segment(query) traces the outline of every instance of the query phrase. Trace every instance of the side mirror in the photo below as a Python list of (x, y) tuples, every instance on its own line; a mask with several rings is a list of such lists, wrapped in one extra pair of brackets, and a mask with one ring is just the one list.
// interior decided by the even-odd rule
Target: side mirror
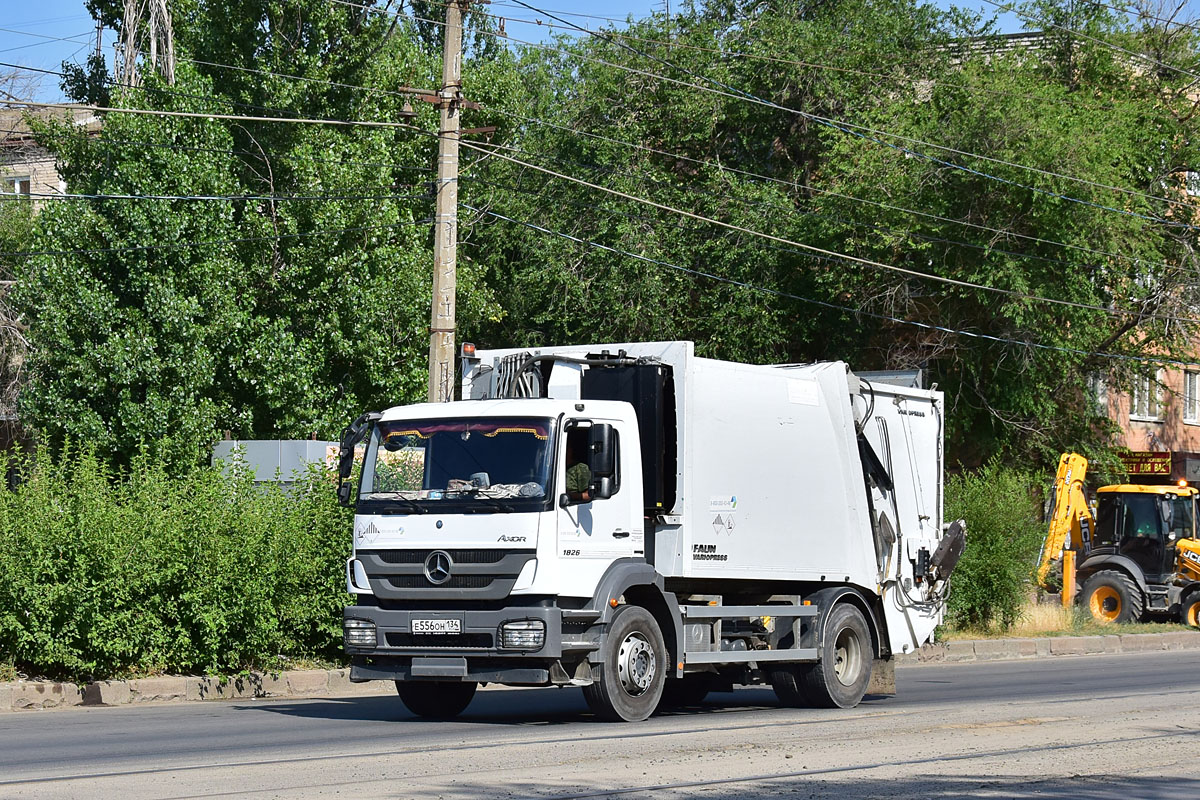
[(588, 465), (594, 479), (606, 478), (611, 480), (615, 475), (615, 448), (614, 444), (615, 436), (611, 425), (602, 423), (592, 424), (589, 433), (589, 446)]
[(599, 478), (594, 478), (592, 485), (592, 496), (596, 499), (605, 499), (609, 498), (614, 494), (613, 483), (613, 479), (609, 477), (601, 477)]
[(347, 507), (351, 505), (351, 486), (349, 482), (353, 466), (355, 445), (366, 436), (372, 424), (382, 416), (377, 412), (369, 412), (363, 414), (343, 431), (340, 441), (340, 446), (338, 458), (338, 480), (337, 497), (340, 504)]

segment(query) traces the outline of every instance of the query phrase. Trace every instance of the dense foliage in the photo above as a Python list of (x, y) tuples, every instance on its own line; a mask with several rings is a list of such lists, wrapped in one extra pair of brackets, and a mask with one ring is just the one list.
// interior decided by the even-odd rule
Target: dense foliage
[(254, 485), (250, 476), (201, 467), (182, 477), (169, 477), (158, 460), (137, 459), (128, 473), (115, 474), (91, 454), (66, 453), (60, 460), (39, 459), (16, 490), (0, 493), (0, 658), (26, 674), (83, 680), (162, 672), (224, 674), (250, 668), (267, 669), (285, 666), (284, 658), (339, 658), (341, 608), (346, 602), (344, 568), (349, 520), (334, 500), (330, 477), (314, 471), (289, 490)]
[(946, 519), (965, 519), (967, 526), (967, 548), (953, 575), (946, 620), (952, 627), (981, 631), (1010, 628), (1017, 621), (1031, 591), (1031, 577), (1045, 531), (1041, 523), (1036, 487), (1042, 483), (1029, 474), (1003, 467), (993, 460), (976, 471), (951, 476), (945, 490)]
[[(1197, 69), (1197, 30), (1128, 16), (1103, 5), (1037, 0), (1022, 9), (1044, 35), (1013, 41), (978, 16), (910, 0), (803, 2), (707, 1), (588, 36), (568, 27), (554, 47), (519, 47), (532, 29), (483, 5), (471, 10), (466, 61), (464, 126), (496, 131), (466, 136), (461, 183), (460, 333), (487, 346), (690, 337), (704, 355), (754, 361), (845, 359), (859, 368), (920, 368), (947, 393), (950, 458), (972, 466), (995, 455), (1047, 469), (1064, 448), (1100, 455), (1112, 431), (1091, 400), (1086, 381), (1101, 375), (1116, 389), (1152, 369), (1142, 355), (1192, 358), (1196, 217), (1183, 178), (1200, 159), (1189, 71)], [(330, 436), (358, 411), (421, 397), (427, 340), (435, 110), (407, 88), (440, 83), (440, 3), (379, 1), (371, 9), (321, 0), (173, 0), (177, 83), (169, 86), (145, 63), (139, 87), (119, 85), (98, 60), (69, 72), (63, 84), (80, 99), (146, 109), (390, 123), (373, 127), (107, 114), (98, 138), (50, 125), (42, 131), (73, 192), (146, 197), (55, 201), (39, 218), (33, 244), (47, 254), (24, 263), (18, 300), (31, 344), (22, 416), (53, 448), (77, 438), (119, 464), (146, 448), (186, 470), (222, 430), (238, 436)], [(105, 25), (123, 30), (125, 2), (89, 0)], [(655, 202), (655, 207), (551, 175), (544, 169)]]

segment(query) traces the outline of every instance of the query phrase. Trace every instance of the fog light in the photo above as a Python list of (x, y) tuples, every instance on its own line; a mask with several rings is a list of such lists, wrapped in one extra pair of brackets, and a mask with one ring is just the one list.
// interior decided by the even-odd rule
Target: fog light
[(373, 647), (377, 644), (376, 628), (375, 623), (369, 620), (353, 619), (345, 619), (344, 624), (344, 644), (348, 647)]
[(541, 649), (545, 642), (545, 623), (541, 620), (522, 620), (506, 622), (500, 627), (500, 646), (504, 649), (535, 650)]

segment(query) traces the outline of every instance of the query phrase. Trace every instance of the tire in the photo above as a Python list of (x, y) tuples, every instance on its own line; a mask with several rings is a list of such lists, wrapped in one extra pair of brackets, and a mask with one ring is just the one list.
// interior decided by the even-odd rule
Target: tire
[(395, 681), (400, 699), (407, 709), (417, 716), (429, 719), (446, 720), (455, 718), (465, 710), (472, 700), (479, 684), (472, 682), (408, 681)]
[(680, 679), (667, 679), (664, 685), (659, 707), (663, 708), (697, 706), (701, 704), (712, 689), (713, 683), (713, 676), (709, 673), (689, 674)]
[(1102, 570), (1089, 577), (1084, 583), (1080, 601), (1083, 607), (1095, 621), (1103, 624), (1136, 622), (1142, 618), (1144, 604), (1142, 594), (1134, 580), (1125, 572), (1114, 570)]
[(658, 706), (666, 682), (667, 662), (665, 643), (657, 622), (649, 612), (638, 606), (625, 605), (618, 608), (610, 623), (601, 648), (602, 662), (594, 668), (596, 673), (593, 684), (583, 687), (584, 696), (591, 710), (602, 720), (633, 722), (646, 720)]
[[(862, 700), (870, 680), (874, 659), (874, 649), (868, 624), (861, 611), (851, 603), (839, 603), (833, 607), (826, 618), (820, 648), (820, 659), (817, 663), (793, 670), (796, 683), (796, 697), (808, 705), (821, 708), (854, 708)], [(786, 704), (792, 699), (789, 688), (786, 697), (781, 694), (780, 699)]]
[(1180, 614), (1182, 623), (1189, 626), (1200, 628), (1200, 590), (1194, 590), (1186, 595), (1182, 601)]
[(781, 705), (785, 707), (796, 708), (807, 708), (815, 705), (807, 693), (806, 677), (813, 667), (809, 664), (784, 664), (773, 667), (770, 673), (770, 683)]

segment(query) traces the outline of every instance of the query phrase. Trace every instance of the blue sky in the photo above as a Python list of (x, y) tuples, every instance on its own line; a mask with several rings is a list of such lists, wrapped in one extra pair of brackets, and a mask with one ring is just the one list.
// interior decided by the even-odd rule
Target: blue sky
[[(0, 62), (57, 71), (63, 60), (83, 62), (95, 44), (95, 29), (82, 0), (40, 0), (33, 2), (18, 0), (0, 0)], [(670, 1), (675, 8), (681, 7), (684, 0), (628, 0), (598, 3), (593, 0), (531, 0), (530, 4), (562, 15), (573, 14), (569, 19), (580, 24), (594, 26), (607, 24), (602, 17), (624, 20), (627, 16), (642, 17), (664, 8), (664, 2)], [(507, 17), (506, 31), (513, 38), (535, 41), (547, 39), (552, 30), (544, 26), (524, 24), (517, 20), (532, 20), (540, 16), (508, 0), (493, 0), (489, 7), (490, 13)], [(57, 76), (43, 76), (36, 98), (43, 101), (58, 100), (62, 98)], [(989, 13), (996, 9), (978, 0), (961, 0), (960, 5), (980, 8)], [(113, 33), (106, 32), (104, 51), (111, 65)], [(1020, 30), (1019, 21), (1010, 19), (1003, 25), (1006, 30)], [(10, 67), (0, 66), (0, 76), (10, 71)], [(946, 5), (950, 0), (937, 0), (939, 5)]]

